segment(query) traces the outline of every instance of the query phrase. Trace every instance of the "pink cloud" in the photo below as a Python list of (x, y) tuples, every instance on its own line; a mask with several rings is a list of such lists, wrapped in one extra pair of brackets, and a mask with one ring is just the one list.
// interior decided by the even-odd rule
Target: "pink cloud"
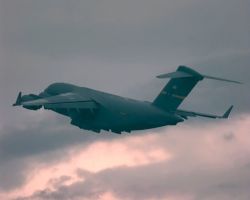
[[(128, 166), (130, 167), (144, 165), (151, 163), (163, 161), (171, 159), (171, 154), (161, 147), (152, 148), (148, 148), (148, 144), (157, 142), (157, 136), (152, 135), (148, 135), (143, 137), (141, 136), (135, 136), (113, 140), (107, 141), (95, 142), (86, 149), (81, 144), (75, 147), (71, 147), (68, 151), (71, 156), (65, 160), (55, 164), (47, 166), (46, 164), (44, 165), (34, 164), (34, 168), (32, 175), (29, 179), (27, 184), (23, 187), (15, 192), (15, 195), (23, 194), (24, 196), (32, 194), (34, 191), (44, 188), (48, 187), (48, 183), (51, 178), (58, 178), (66, 174), (72, 178), (63, 184), (71, 184), (79, 180), (75, 173), (76, 169), (83, 169), (95, 173), (104, 169), (117, 167), (122, 166)], [(48, 188), (53, 189), (53, 186)]]

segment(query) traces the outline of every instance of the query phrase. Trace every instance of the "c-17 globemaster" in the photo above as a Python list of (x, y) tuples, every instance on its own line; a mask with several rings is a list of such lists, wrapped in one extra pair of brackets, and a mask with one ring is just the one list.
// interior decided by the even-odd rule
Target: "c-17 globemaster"
[(175, 125), (191, 117), (199, 116), (211, 118), (228, 118), (233, 106), (232, 106), (221, 116), (195, 112), (178, 109), (180, 105), (197, 83), (205, 78), (236, 83), (241, 83), (239, 82), (215, 77), (203, 75), (188, 67), (184, 66), (179, 66), (175, 72), (159, 75), (158, 78), (170, 78), (170, 80), (153, 102), (140, 101), (111, 94), (83, 87), (81, 87), (66, 83), (55, 83), (50, 85), (43, 92), (38, 95), (32, 94), (22, 96), (21, 91), (19, 94), (15, 103), (13, 106), (22, 106), (27, 109), (33, 110), (37, 110), (41, 108), (47, 109), (71, 118), (71, 124), (83, 129), (90, 130), (98, 133), (102, 130), (111, 131), (115, 133), (130, 132), (136, 130), (143, 130), (160, 127), (168, 125)]

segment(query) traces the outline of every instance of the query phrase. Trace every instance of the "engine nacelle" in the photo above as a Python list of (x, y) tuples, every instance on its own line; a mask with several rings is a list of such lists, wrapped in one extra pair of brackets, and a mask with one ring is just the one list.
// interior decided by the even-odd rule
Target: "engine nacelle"
[(41, 106), (22, 106), (25, 108), (31, 110), (37, 110), (43, 107)]
[[(23, 102), (35, 100), (39, 99), (40, 97), (36, 95), (32, 94), (27, 94), (29, 95), (23, 95), (21, 98), (21, 102)], [(22, 106), (25, 108), (31, 110), (37, 110), (41, 108), (43, 106)]]

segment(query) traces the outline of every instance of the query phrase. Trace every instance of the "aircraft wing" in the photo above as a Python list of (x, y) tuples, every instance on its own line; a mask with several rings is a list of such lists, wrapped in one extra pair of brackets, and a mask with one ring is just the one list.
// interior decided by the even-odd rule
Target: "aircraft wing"
[(22, 95), (18, 96), (19, 100), (17, 98), (17, 102), (19, 102), (19, 105), (26, 107), (42, 106), (46, 109), (51, 109), (55, 108), (55, 109), (59, 108), (74, 109), (94, 109), (98, 108), (98, 106), (96, 102), (90, 98), (81, 96), (81, 95), (74, 93), (66, 93), (62, 94), (53, 96), (46, 97), (33, 100), (26, 101), (22, 101)]
[(228, 118), (233, 108), (233, 106), (232, 106), (221, 116), (215, 115), (202, 113), (190, 111), (182, 110), (176, 110), (175, 114), (176, 113), (178, 115), (182, 116), (183, 118), (194, 117), (198, 116), (212, 118)]

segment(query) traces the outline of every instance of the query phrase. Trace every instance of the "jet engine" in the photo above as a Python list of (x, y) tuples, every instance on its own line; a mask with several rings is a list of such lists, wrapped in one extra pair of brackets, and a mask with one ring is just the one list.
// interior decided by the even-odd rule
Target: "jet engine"
[[(34, 94), (23, 95), (22, 97), (21, 91), (18, 96), (15, 104), (13, 104), (13, 106), (22, 105), (23, 102), (35, 100), (40, 99), (40, 98), (41, 97)], [(24, 108), (31, 110), (37, 110), (41, 108), (43, 106), (25, 106), (23, 105)]]

